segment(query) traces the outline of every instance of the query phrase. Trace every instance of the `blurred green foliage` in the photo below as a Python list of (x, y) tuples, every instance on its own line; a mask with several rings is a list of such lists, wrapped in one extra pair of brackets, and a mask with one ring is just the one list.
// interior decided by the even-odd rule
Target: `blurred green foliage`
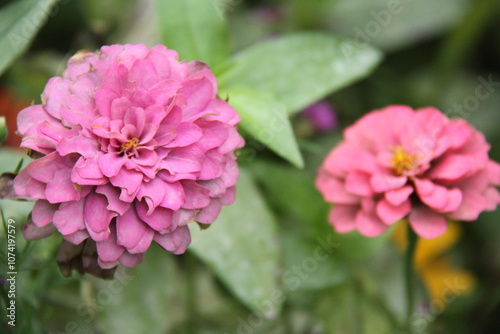
[[(218, 221), (207, 231), (193, 230), (193, 243), (186, 255), (174, 256), (154, 246), (145, 256), (144, 262), (132, 269), (119, 268), (116, 281), (99, 281), (91, 277), (62, 278), (54, 259), (60, 238), (56, 236), (36, 242), (25, 243), (20, 228), (30, 213), (33, 203), (0, 200), (0, 206), (6, 219), (14, 218), (18, 232), (18, 321), (20, 333), (382, 333), (395, 333), (403, 321), (402, 257), (390, 240), (390, 233), (369, 240), (356, 233), (335, 234), (326, 219), (329, 207), (314, 188), (314, 173), (324, 157), (341, 138), (340, 131), (302, 136), (292, 130), (305, 121), (297, 111), (325, 96), (335, 108), (343, 128), (367, 112), (391, 104), (406, 104), (416, 107), (434, 105), (451, 117), (464, 117), (486, 135), (492, 145), (491, 157), (500, 162), (500, 91), (500, 2), (491, 0), (279, 0), (269, 1), (215, 0), (39, 1), (0, 1), (0, 85), (22, 98), (37, 101), (49, 76), (60, 75), (69, 56), (79, 49), (98, 49), (102, 44), (123, 43), (166, 44), (188, 60), (198, 59), (211, 65), (220, 80), (222, 99), (226, 97), (241, 113), (247, 144), (240, 152), (239, 163), (243, 166), (236, 204), (224, 208)], [(423, 333), (499, 333), (498, 320), (500, 313), (500, 275), (499, 212), (483, 213), (476, 222), (463, 224), (463, 238), (448, 254), (454, 263), (471, 271), (477, 278), (477, 288), (469, 296), (459, 296), (438, 312), (423, 307), (417, 317)], [(4, 147), (0, 149), (0, 172), (13, 171), (24, 154)], [(27, 33), (18, 49), (11, 47), (13, 32)], [(26, 19), (42, 4), (47, 9), (26, 27)], [(422, 306), (429, 302), (424, 286), (419, 285), (418, 298)], [(5, 231), (0, 230), (2, 269), (5, 262)], [(14, 118), (18, 110), (10, 110), (2, 117)], [(5, 319), (5, 304), (1, 304), (0, 316)], [(37, 27), (47, 18), (47, 24), (37, 33)], [(273, 121), (285, 130), (272, 130)], [(13, 329), (2, 324), (1, 333)], [(261, 135), (271, 128), (272, 136)], [(305, 168), (298, 170), (286, 161)], [(478, 97), (477, 90), (488, 93)]]

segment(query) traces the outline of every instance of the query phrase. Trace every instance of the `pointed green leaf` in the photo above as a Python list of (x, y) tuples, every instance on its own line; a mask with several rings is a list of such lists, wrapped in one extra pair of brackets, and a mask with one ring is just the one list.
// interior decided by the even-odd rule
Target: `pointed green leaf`
[[(0, 199), (0, 207), (4, 212), (5, 216), (11, 218), (15, 219), (17, 223), (21, 224), (25, 222), (28, 215), (32, 210), (34, 202), (28, 201), (14, 201), (6, 199)], [(27, 157), (22, 151), (13, 149), (6, 147), (0, 147), (0, 174), (5, 173), (11, 173), (16, 170), (16, 165), (24, 158), (22, 167), (26, 167), (27, 165), (32, 159)]]
[(240, 125), (243, 129), (249, 133), (259, 141), (267, 146), (276, 153), (296, 166), (302, 168), (304, 163), (297, 144), (284, 104), (277, 100), (270, 94), (244, 87), (235, 87), (223, 92), (221, 96), (229, 96), (229, 104), (235, 108), (242, 119)]
[(248, 86), (260, 91), (272, 93), (285, 104), (289, 112), (296, 112), (327, 95), (348, 85), (368, 75), (381, 59), (381, 53), (365, 44), (360, 46), (351, 41), (333, 35), (321, 33), (296, 33), (257, 44), (243, 51), (230, 60), (231, 64), (220, 67), (226, 69), (219, 77), (220, 86), (226, 88), (237, 86)]
[(158, 20), (163, 43), (169, 48), (177, 51), (181, 60), (199, 60), (205, 62), (210, 66), (214, 66), (221, 63), (226, 60), (229, 50), (228, 34), (223, 13), (228, 9), (224, 7), (224, 2), (215, 0), (157, 0), (157, 8)]
[(36, 34), (51, 13), (52, 7), (58, 0), (23, 0), (21, 1), (13, 1), (10, 5), (3, 7), (0, 11), (0, 76), (14, 59), (25, 51)]
[(265, 301), (272, 301), (275, 312), (280, 307), (281, 299), (276, 296), (280, 294), (280, 288), (276, 274), (281, 262), (276, 237), (276, 223), (254, 183), (253, 179), (248, 171), (242, 169), (238, 183), (235, 203), (222, 209), (218, 219), (207, 229), (202, 231), (195, 225), (191, 229), (193, 242), (188, 249), (193, 252), (211, 268), (237, 297), (247, 306), (254, 311), (258, 311)]

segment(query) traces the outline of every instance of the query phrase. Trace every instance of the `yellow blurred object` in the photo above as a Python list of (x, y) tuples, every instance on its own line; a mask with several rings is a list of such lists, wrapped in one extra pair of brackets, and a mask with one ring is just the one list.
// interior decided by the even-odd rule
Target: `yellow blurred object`
[[(449, 222), (447, 230), (443, 235), (433, 239), (427, 239), (419, 238), (415, 253), (414, 264), (415, 269), (422, 279), (428, 290), (431, 300), (437, 300), (444, 301), (441, 305), (446, 305), (447, 301), (450, 297), (450, 294), (455, 295), (465, 294), (473, 289), (475, 285), (475, 278), (469, 271), (455, 267), (445, 253), (458, 241), (461, 235), (461, 230), (459, 224), (455, 222)], [(406, 230), (408, 227), (408, 222), (401, 222), (396, 227), (393, 236), (394, 242), (401, 251), (405, 250), (407, 246)]]

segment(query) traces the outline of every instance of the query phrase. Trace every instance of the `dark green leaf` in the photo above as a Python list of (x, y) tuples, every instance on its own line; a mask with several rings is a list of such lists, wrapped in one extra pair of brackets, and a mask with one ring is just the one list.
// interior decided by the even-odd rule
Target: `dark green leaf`
[(330, 24), (338, 32), (344, 35), (350, 36), (356, 40), (358, 44), (368, 43), (386, 50), (397, 49), (439, 34), (453, 26), (465, 13), (470, 1), (460, 0), (443, 0), (439, 1), (429, 0), (414, 1), (410, 0), (393, 1), (381, 0), (339, 0), (331, 2), (332, 6), (331, 11), (327, 13)]
[(391, 230), (377, 237), (370, 238), (360, 235), (357, 231), (345, 234), (335, 233), (333, 228), (328, 222), (328, 212), (332, 205), (325, 202), (321, 195), (314, 186), (314, 176), (282, 164), (257, 161), (253, 165), (253, 171), (259, 183), (263, 187), (266, 197), (287, 224), (287, 229), (295, 231), (296, 234), (309, 239), (309, 242), (318, 243), (318, 239), (338, 244), (335, 253), (348, 261), (358, 261), (371, 256), (385, 244), (390, 236)]
[(254, 137), (279, 155), (300, 168), (303, 167), (303, 160), (298, 147), (284, 104), (275, 99), (272, 95), (264, 92), (242, 87), (233, 87), (222, 94), (224, 97), (226, 93), (229, 98), (229, 102), (238, 112), (242, 119), (240, 126)]
[(157, 6), (158, 20), (163, 43), (169, 48), (176, 50), (179, 54), (181, 60), (199, 60), (205, 62), (210, 66), (214, 66), (223, 62), (228, 57), (228, 35), (224, 18), (224, 2), (213, 0), (157, 0)]
[(3, 8), (0, 12), (0, 76), (14, 59), (26, 50), (34, 36), (45, 22), (51, 11), (52, 7), (58, 0), (24, 0), (20, 1), (15, 1)]
[(377, 65), (381, 58), (380, 52), (366, 45), (358, 47), (351, 41), (343, 39), (333, 35), (321, 33), (297, 33), (259, 43), (241, 52), (231, 59), (232, 64), (220, 75), (219, 79), (221, 87), (226, 88), (237, 86), (248, 86), (257, 90), (273, 94), (286, 105), (288, 112), (296, 112), (327, 95), (348, 85), (365, 76)]
[(192, 229), (193, 241), (189, 249), (210, 266), (227, 286), (246, 306), (255, 311), (259, 311), (264, 302), (270, 301), (274, 307), (274, 313), (278, 310), (281, 304), (281, 298), (276, 297), (281, 293), (277, 277), (277, 270), (280, 266), (280, 256), (276, 238), (277, 234), (276, 225), (274, 218), (265, 204), (249, 172), (242, 169), (238, 183), (235, 203), (222, 209), (218, 219), (207, 229), (202, 231), (195, 225)]

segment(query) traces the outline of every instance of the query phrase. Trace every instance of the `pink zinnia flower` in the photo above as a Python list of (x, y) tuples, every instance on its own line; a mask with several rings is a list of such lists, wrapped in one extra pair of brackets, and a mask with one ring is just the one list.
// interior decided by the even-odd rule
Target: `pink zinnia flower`
[(393, 223), (408, 216), (409, 224), (420, 237), (433, 238), (445, 233), (448, 219), (470, 221), (475, 220), (481, 212), (494, 210), (500, 202), (500, 195), (495, 186), (500, 185), (500, 165), (488, 158), (489, 147), (483, 135), (462, 119), (449, 119), (435, 108), (429, 107), (415, 111), (405, 106), (392, 106), (367, 114), (343, 132), (345, 139), (330, 153), (319, 170), (315, 184), (327, 201), (335, 204), (329, 214), (329, 220), (338, 232), (345, 233), (356, 229), (365, 236), (375, 236), (381, 234)]
[(168, 251), (176, 254), (183, 253), (190, 242), (188, 222), (213, 223), (223, 205), (231, 204), (234, 199), (234, 187), (239, 174), (233, 151), (244, 144), (235, 127), (240, 119), (235, 110), (217, 96), (217, 82), (209, 68), (201, 62), (179, 62), (177, 53), (160, 45), (149, 49), (143, 45), (113, 45), (103, 47), (97, 52), (81, 51), (71, 58), (63, 76), (50, 79), (42, 95), (42, 104), (29, 107), (21, 111), (18, 117), (18, 130), (24, 136), (21, 146), (45, 155), (30, 163), (15, 179), (16, 194), (37, 200), (32, 213), (32, 224), (25, 227), (25, 237), (30, 238), (42, 237), (56, 230), (63, 234), (64, 239), (76, 245), (89, 241), (95, 244), (100, 268), (113, 268), (120, 262), (127, 266), (133, 266), (142, 260), (142, 255), (154, 240)]

